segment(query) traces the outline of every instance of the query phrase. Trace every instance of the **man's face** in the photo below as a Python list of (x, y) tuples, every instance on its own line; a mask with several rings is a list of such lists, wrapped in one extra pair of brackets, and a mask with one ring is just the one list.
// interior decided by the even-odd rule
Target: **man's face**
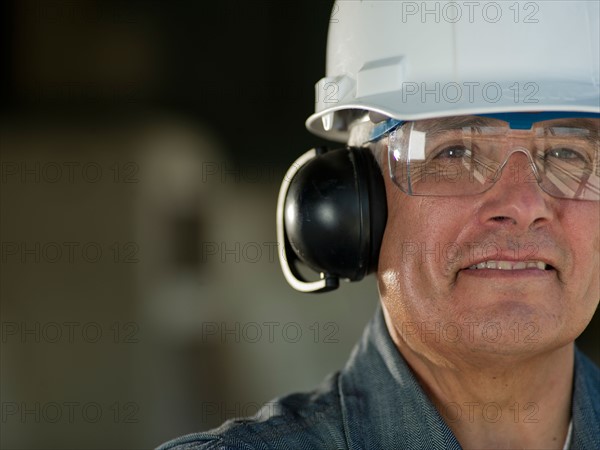
[[(591, 319), (600, 299), (600, 202), (555, 198), (545, 193), (532, 179), (529, 159), (523, 152), (516, 152), (510, 157), (497, 182), (487, 191), (478, 195), (439, 197), (406, 195), (384, 174), (389, 214), (379, 259), (378, 276), (380, 295), (395, 336), (417, 352), (442, 361), (448, 361), (469, 354), (469, 359), (496, 357), (501, 354), (518, 357), (556, 348), (572, 342), (585, 328)], [(484, 264), (484, 270), (471, 267)]]

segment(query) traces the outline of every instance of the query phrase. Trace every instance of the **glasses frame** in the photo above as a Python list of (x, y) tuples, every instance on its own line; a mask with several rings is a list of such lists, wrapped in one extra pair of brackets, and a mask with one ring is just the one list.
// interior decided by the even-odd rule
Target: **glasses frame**
[[(483, 194), (492, 188), (500, 177), (511, 156), (519, 152), (527, 155), (532, 172), (539, 187), (547, 194), (557, 198), (588, 201), (600, 201), (600, 192), (597, 193), (597, 198), (580, 197), (583, 188), (587, 184), (587, 180), (580, 184), (580, 188), (571, 195), (561, 195), (562, 190), (558, 186), (555, 181), (548, 179), (546, 175), (541, 173), (536, 162), (536, 158), (530, 148), (516, 145), (506, 153), (502, 161), (494, 161), (498, 163), (493, 174), (493, 178), (489, 178), (490, 183), (486, 186), (482, 183), (483, 190), (461, 194), (416, 193), (412, 191), (410, 181), (407, 188), (403, 188), (403, 183), (396, 178), (393, 168), (398, 163), (393, 154), (396, 149), (389, 143), (394, 141), (396, 135), (402, 127), (417, 122), (399, 121), (390, 119), (395, 121), (394, 127), (386, 133), (388, 140), (388, 161), (389, 175), (392, 181), (405, 193), (412, 196), (437, 196), (441, 197), (468, 196)], [(536, 124), (551, 120), (585, 118), (600, 119), (600, 114), (592, 113), (569, 113), (551, 112), (549, 113), (508, 113), (471, 116), (475, 118), (480, 117), (498, 119), (507, 123), (509, 133), (513, 130), (533, 130)], [(590, 173), (595, 174), (600, 171), (600, 161), (596, 159)], [(592, 187), (592, 197), (596, 192), (598, 187)], [(410, 165), (409, 157), (403, 164)], [(410, 178), (410, 170), (406, 168), (406, 172)]]

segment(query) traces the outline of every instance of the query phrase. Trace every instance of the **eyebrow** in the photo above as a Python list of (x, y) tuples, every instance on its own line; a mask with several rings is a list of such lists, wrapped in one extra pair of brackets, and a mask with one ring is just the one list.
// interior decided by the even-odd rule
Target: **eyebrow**
[(566, 118), (564, 119), (554, 120), (547, 128), (551, 129), (564, 128), (576, 128), (588, 131), (588, 133), (581, 137), (591, 145), (598, 145), (598, 139), (600, 128), (600, 121), (592, 119), (584, 119), (578, 118), (570, 119)]
[(454, 130), (463, 128), (467, 126), (472, 127), (480, 127), (494, 125), (501, 121), (497, 119), (488, 118), (477, 116), (454, 116), (456, 117), (451, 117), (435, 119), (430, 119), (431, 123), (426, 130), (431, 133), (435, 133), (441, 131)]
[[(506, 123), (497, 119), (478, 116), (455, 116), (446, 118), (430, 119), (431, 123), (427, 130), (428, 132), (435, 133), (441, 131), (460, 129), (464, 127), (480, 127), (497, 125), (499, 122)], [(563, 119), (553, 119), (547, 128), (571, 127), (572, 128), (582, 128), (591, 131), (590, 138), (594, 138), (593, 133), (599, 134), (600, 127), (599, 122), (593, 119), (577, 118), (565, 118)]]
[(487, 126), (498, 122), (498, 119), (489, 118), (477, 116), (460, 116), (450, 118), (444, 123), (439, 124), (451, 129), (460, 128), (467, 126)]
[(575, 118), (564, 118), (552, 120), (553, 124), (552, 126), (564, 126), (586, 128), (592, 131), (599, 131), (600, 127), (600, 121), (597, 119)]
[(592, 130), (587, 127), (579, 127), (567, 126), (560, 124), (558, 124), (547, 128), (551, 130), (563, 128), (573, 128), (582, 129), (589, 132), (583, 135), (567, 135), (568, 138), (575, 138), (582, 139), (590, 145), (593, 146), (598, 146), (598, 135), (597, 130)]
[(553, 123), (548, 125), (547, 128), (577, 128), (586, 130), (590, 132), (587, 136), (590, 140), (598, 137), (600, 129), (600, 122), (592, 120), (586, 119), (561, 119), (556, 121), (552, 121)]

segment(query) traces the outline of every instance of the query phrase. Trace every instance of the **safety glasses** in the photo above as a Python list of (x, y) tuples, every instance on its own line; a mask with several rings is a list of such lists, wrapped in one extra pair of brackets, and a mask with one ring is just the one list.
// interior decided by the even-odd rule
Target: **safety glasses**
[[(410, 195), (433, 196), (465, 196), (483, 193), (492, 187), (501, 176), (510, 157), (516, 153), (522, 153), (528, 157), (523, 164), (511, 164), (509, 176), (513, 177), (514, 182), (536, 182), (545, 193), (558, 198), (600, 201), (600, 144), (599, 140), (600, 120), (597, 114), (581, 114), (577, 117), (559, 118), (546, 114), (506, 114), (482, 116), (463, 116), (407, 122), (389, 133), (388, 148), (390, 177), (402, 191)], [(551, 119), (538, 121), (522, 120), (525, 116)]]

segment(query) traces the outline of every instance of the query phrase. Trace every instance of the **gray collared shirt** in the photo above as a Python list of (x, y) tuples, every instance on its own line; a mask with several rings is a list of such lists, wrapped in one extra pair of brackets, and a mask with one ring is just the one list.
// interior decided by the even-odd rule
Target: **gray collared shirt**
[[(268, 403), (252, 418), (231, 420), (214, 430), (184, 436), (159, 446), (159, 450), (224, 449), (285, 449), (296, 450), (319, 449), (412, 449), (462, 449), (456, 438), (422, 389), (394, 344), (387, 330), (381, 309), (379, 307), (343, 370), (328, 377), (318, 389), (309, 393), (291, 394)], [(570, 445), (571, 450), (600, 449), (600, 370), (576, 349), (572, 417), (573, 428)]]

